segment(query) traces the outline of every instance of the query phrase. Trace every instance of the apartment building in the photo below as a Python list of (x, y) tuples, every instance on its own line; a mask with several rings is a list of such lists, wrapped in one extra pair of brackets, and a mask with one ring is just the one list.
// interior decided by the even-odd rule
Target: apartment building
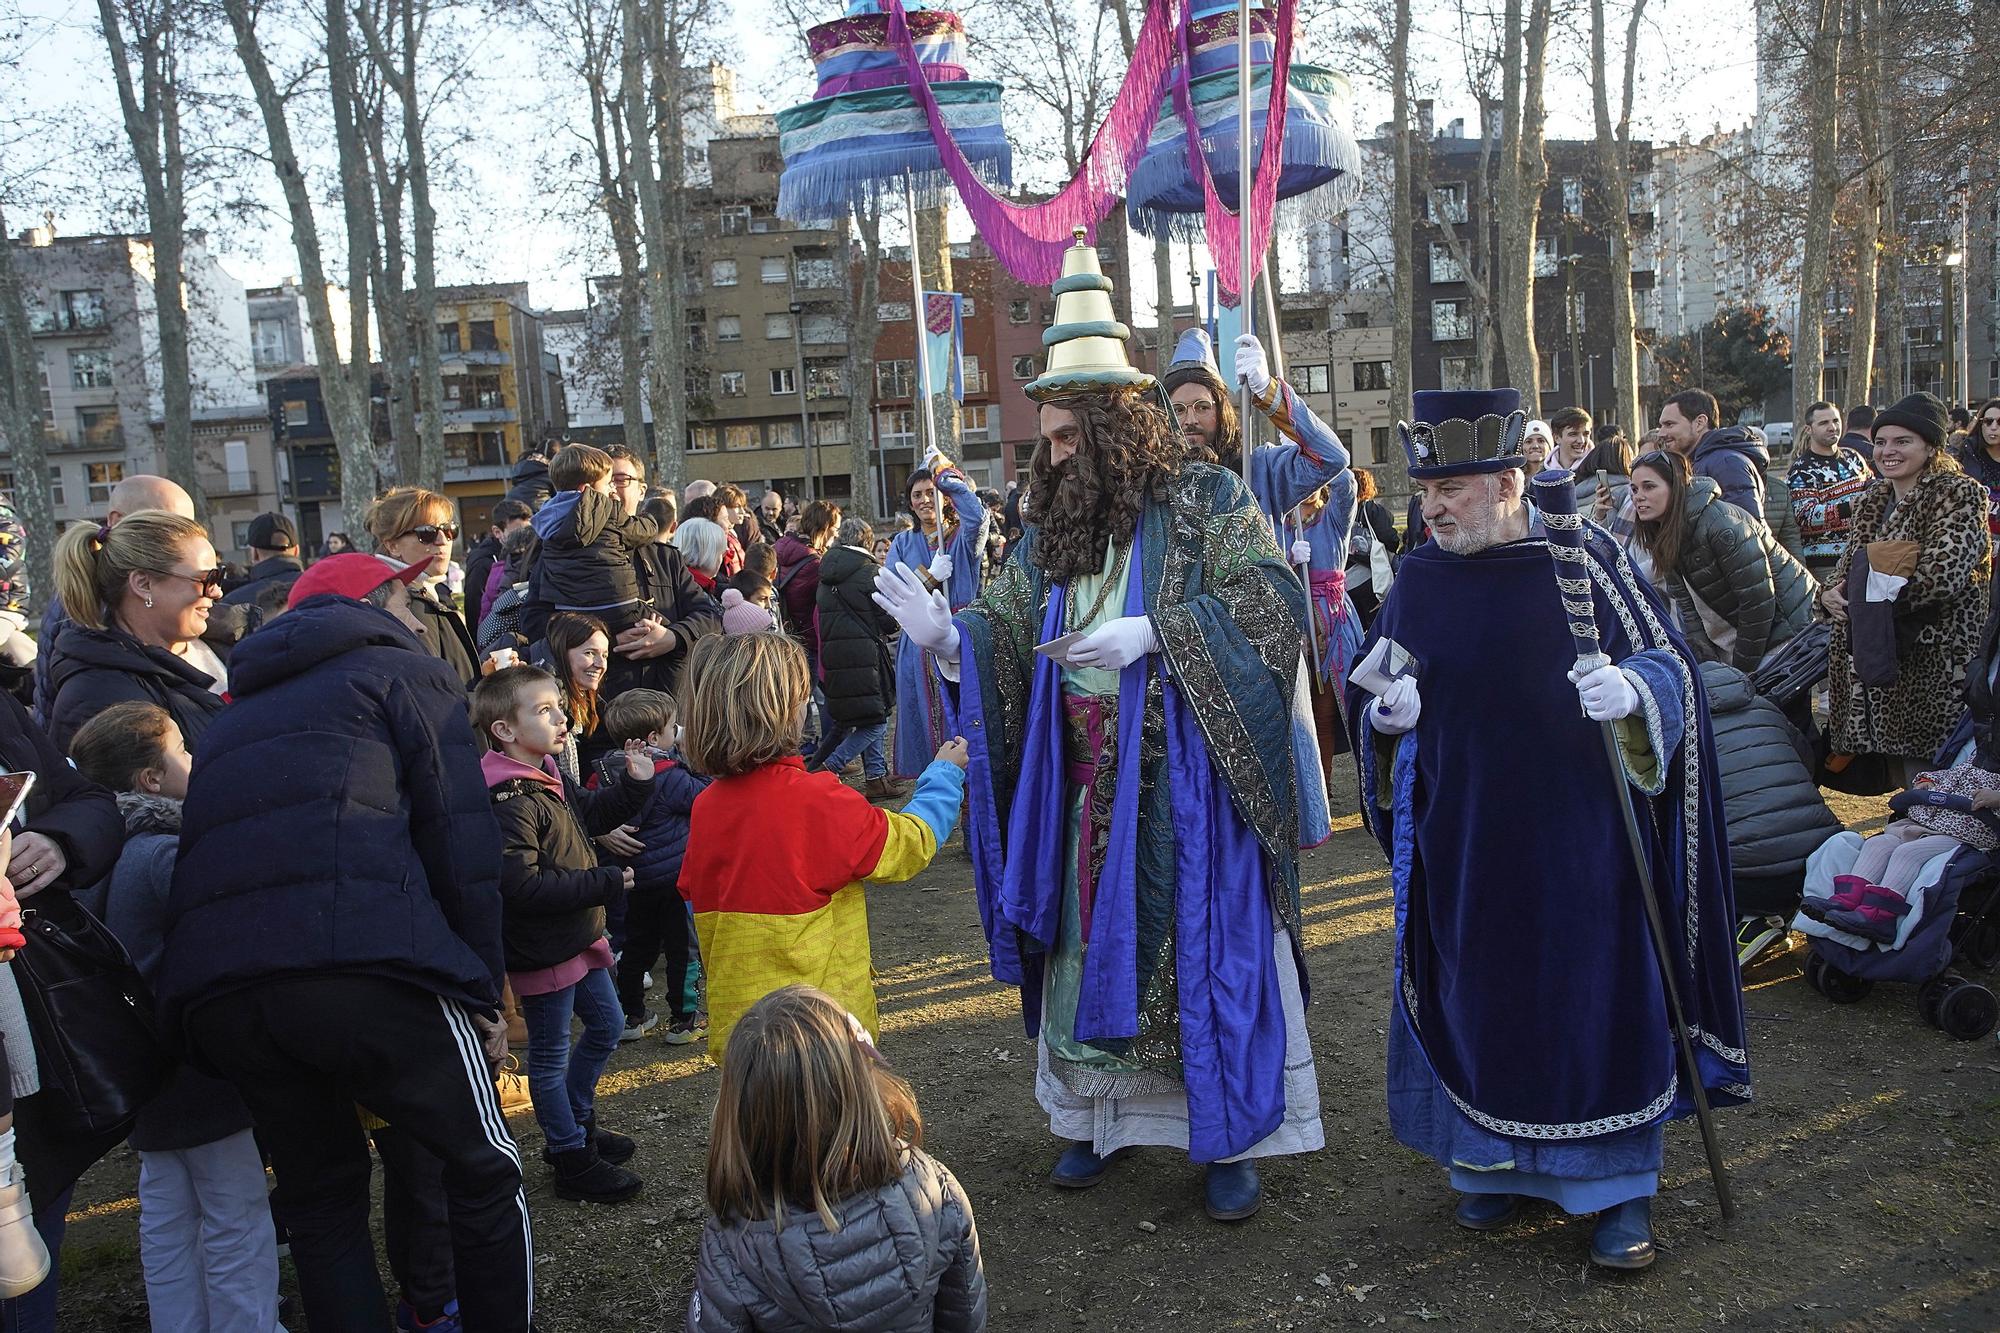
[[(561, 367), (555, 354), (543, 345), (544, 319), (530, 307), (527, 282), (442, 287), (437, 290), (434, 331), (440, 360), (445, 461), (444, 492), (459, 502), (465, 527), (483, 532), (487, 512), (508, 490), (508, 474), (525, 446), (563, 435), (567, 420)], [(419, 402), (420, 415), (429, 407)]]

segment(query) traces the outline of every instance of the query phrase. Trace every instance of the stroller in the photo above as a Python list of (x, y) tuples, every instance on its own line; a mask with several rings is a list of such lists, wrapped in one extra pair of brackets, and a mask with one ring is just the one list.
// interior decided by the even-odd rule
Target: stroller
[[(1802, 913), (1792, 924), (1812, 937), (1805, 975), (1809, 985), (1835, 1004), (1852, 1004), (1866, 997), (1879, 981), (1917, 985), (1919, 1010), (1926, 1021), (1957, 1040), (1976, 1040), (2000, 1026), (2000, 998), (1976, 977), (2000, 963), (2000, 854), (1962, 845), (1955, 851), (1942, 853), (1926, 866), (1911, 894), (1914, 910), (1889, 947), (1834, 930)], [(1913, 788), (1891, 798), (1890, 809), (1900, 816), (1922, 804), (1967, 814), (2000, 832), (2000, 814), (1974, 810), (1969, 796)], [(1831, 840), (1811, 859), (1808, 882), (1823, 889), (1853, 858), (1859, 835), (1844, 833)]]

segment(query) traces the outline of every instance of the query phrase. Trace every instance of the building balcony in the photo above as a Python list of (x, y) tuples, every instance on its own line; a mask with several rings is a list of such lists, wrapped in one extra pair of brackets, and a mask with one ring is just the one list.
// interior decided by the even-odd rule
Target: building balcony
[(260, 491), (259, 474), (253, 470), (203, 472), (198, 475), (198, 482), (204, 494), (211, 498), (255, 495)]
[(498, 406), (470, 406), (466, 407), (447, 407), (443, 414), (444, 427), (448, 430), (461, 427), (514, 423), (519, 417), (515, 410)]
[(126, 448), (125, 436), (121, 426), (96, 429), (86, 432), (73, 428), (61, 428), (49, 429), (44, 432), (45, 449), (50, 452), (91, 452), (122, 451)]
[(440, 366), (445, 369), (468, 366), (498, 366), (510, 364), (512, 359), (508, 352), (498, 349), (446, 350), (439, 351)]
[(41, 310), (29, 310), (30, 333), (37, 335), (58, 335), (102, 331), (109, 325), (103, 310), (83, 310), (68, 312)]

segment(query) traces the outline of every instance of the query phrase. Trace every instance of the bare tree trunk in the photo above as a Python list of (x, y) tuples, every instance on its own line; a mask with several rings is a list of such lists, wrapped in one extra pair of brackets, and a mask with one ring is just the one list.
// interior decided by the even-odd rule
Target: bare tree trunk
[(1499, 196), (1499, 240), (1495, 276), (1497, 323), (1508, 381), (1521, 391), (1524, 409), (1534, 416), (1540, 412), (1540, 369), (1534, 315), (1535, 254), (1541, 196), (1548, 175), (1543, 148), (1546, 110), (1542, 93), (1551, 14), (1551, 0), (1528, 0), (1525, 27), (1522, 22), (1522, 0), (1507, 0), (1503, 44), (1503, 95), (1505, 99)]
[(669, 288), (677, 290), (683, 276), (678, 265), (668, 269), (664, 194), (652, 166), (653, 123), (647, 93), (647, 16), (642, 10), (642, 0), (621, 0), (621, 87), (628, 135), (632, 179), (639, 206), (645, 263), (645, 293), (651, 328), (647, 392), (655, 427), (653, 470), (660, 483), (678, 488), (685, 483), (684, 440), (669, 438), (668, 423), (674, 416), (672, 401), (686, 392), (670, 351), (683, 335), (674, 322)]
[(643, 352), (640, 315), (644, 281), (628, 144), (621, 109), (608, 90), (609, 33), (602, 44), (593, 48), (593, 65), (586, 72), (602, 203), (611, 229), (619, 265), (617, 324), (620, 356), (622, 430), (625, 446), (642, 458), (649, 456), (645, 438)]
[(410, 290), (398, 293), (403, 317), (415, 336), (414, 396), (426, 409), (417, 419), (416, 473), (405, 480), (428, 489), (442, 489), (444, 472), (443, 401), (439, 345), (434, 329), (436, 308), (435, 244), (436, 214), (430, 196), (424, 118), (418, 78), (419, 56), (426, 0), (392, 0), (381, 26), (363, 14), (362, 31), (379, 76), (398, 100), (404, 152), (405, 179), (411, 211), (411, 252), (413, 284)]
[(1630, 218), (1631, 160), (1630, 121), (1635, 92), (1637, 41), (1647, 0), (1635, 0), (1626, 26), (1620, 113), (1615, 126), (1610, 117), (1609, 81), (1611, 76), (1606, 49), (1605, 0), (1591, 0), (1591, 59), (1593, 103), (1598, 160), (1609, 220), (1609, 258), (1613, 324), (1611, 348), (1614, 419), (1629, 432), (1635, 432), (1640, 417), (1635, 305), (1631, 282), (1632, 240)]
[(256, 34), (252, 0), (223, 0), (239, 59), (243, 65), (266, 131), (271, 160), (284, 194), (312, 326), (323, 399), (335, 439), (341, 467), (341, 500), (350, 531), (360, 533), (359, 519), (375, 495), (376, 467), (366, 400), (358, 398), (341, 368), (317, 227), (302, 165), (294, 148), (286, 108)]
[[(1391, 411), (1400, 420), (1412, 419), (1410, 396), (1413, 388), (1415, 187), (1411, 124), (1409, 51), (1412, 27), (1412, 0), (1395, 0), (1390, 56), (1390, 75), (1393, 86), (1393, 199), (1389, 226), (1393, 239), (1393, 342), (1391, 374)], [(1392, 466), (1391, 476), (1400, 475)]]
[(41, 400), (41, 356), (33, 340), (4, 210), (0, 210), (0, 440), (8, 448), (15, 477), (14, 506), (27, 534), (31, 616), (46, 604), (53, 587), (52, 553), (57, 536), (49, 485), (49, 472)]
[(1830, 273), (1831, 223), (1841, 183), (1841, 167), (1838, 154), (1837, 82), (1840, 68), (1843, 7), (1839, 0), (1815, 0), (1807, 12), (1817, 14), (1805, 55), (1809, 113), (1808, 123), (1810, 176), (1800, 278), (1800, 303), (1793, 336), (1793, 421), (1804, 422), (1808, 405), (1822, 397), (1824, 352), (1823, 310)]
[(850, 460), (851, 505), (856, 513), (874, 512), (875, 491), (871, 482), (874, 438), (872, 353), (880, 331), (879, 315), (881, 247), (879, 202), (855, 209), (853, 216), (861, 245), (860, 271), (849, 319), (845, 369), (848, 395), (847, 420)]
[[(1906, 241), (1897, 225), (1895, 176), (1892, 158), (1886, 169), (1888, 184), (1883, 196), (1881, 250), (1883, 261), (1879, 270), (1881, 321), (1889, 343), (1881, 352), (1883, 393), (1879, 401), (1890, 402), (1898, 401), (1909, 393), (1903, 352), (1907, 322), (1905, 287), (1903, 282)], [(1848, 406), (1879, 400), (1863, 394), (1849, 391)]]
[[(400, 97), (412, 218), (413, 288), (403, 314), (411, 327), (427, 335), (416, 338), (416, 393), (433, 408), (419, 421), (418, 485), (441, 491), (444, 473), (443, 413), (439, 342), (433, 330), (436, 316), (435, 209), (431, 200), (423, 112), (420, 104), (417, 74), (420, 27), (416, 11), (419, 0), (401, 0), (402, 68), (391, 84)], [(526, 368), (531, 377), (540, 375), (540, 366)], [(525, 423), (525, 403), (517, 406)]]
[(127, 12), (133, 21), (130, 46), (138, 51), (140, 71), (136, 86), (117, 0), (98, 0), (98, 11), (115, 78), (124, 126), (142, 182), (153, 255), (153, 282), (164, 418), (161, 450), (164, 473), (191, 494), (198, 518), (206, 514), (206, 498), (198, 482), (193, 449), (189, 332), (185, 301), (184, 256), (185, 245), (184, 156), (181, 142), (178, 46), (181, 16), (172, 0), (164, 0), (156, 7), (132, 5)]
[[(364, 139), (363, 98), (348, 16), (341, 0), (328, 0), (325, 11), (327, 62), (347, 246), (347, 286), (350, 350), (346, 367), (350, 388), (357, 401), (369, 406), (368, 417), (372, 424), (372, 381), (368, 326), (369, 299), (373, 270), (380, 262), (368, 144)], [(410, 473), (399, 469), (400, 479), (409, 480)], [(373, 128), (379, 139), (379, 116)]]
[(1873, 382), (1877, 324), (1880, 245), (1884, 201), (1889, 185), (1883, 138), (1882, 107), (1878, 89), (1885, 72), (1883, 61), (1883, 12), (1880, 0), (1853, 0), (1853, 20), (1856, 43), (1856, 127), (1863, 170), (1862, 197), (1856, 209), (1852, 240), (1854, 252), (1853, 305), (1848, 341), (1848, 401), (1868, 401)]

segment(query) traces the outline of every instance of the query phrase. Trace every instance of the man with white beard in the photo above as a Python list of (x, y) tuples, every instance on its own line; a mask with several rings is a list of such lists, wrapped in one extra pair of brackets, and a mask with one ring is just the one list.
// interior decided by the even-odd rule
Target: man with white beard
[[(1582, 562), (1566, 566), (1560, 591), (1542, 518), (1524, 501), (1519, 396), (1507, 391), (1415, 393), (1417, 420), (1400, 428), (1431, 539), (1406, 555), (1364, 647), (1364, 668), (1382, 659), (1388, 668), (1351, 692), (1365, 816), (1392, 864), (1397, 939), (1387, 1081), (1392, 1132), (1449, 1171), (1459, 1225), (1482, 1231), (1507, 1225), (1535, 1198), (1573, 1214), (1597, 1214), (1590, 1256), (1601, 1267), (1640, 1268), (1653, 1261), (1650, 1202), (1658, 1187), (1665, 1124), (1694, 1108), (1682, 1079), (1622, 804), (1629, 784), (1704, 1087), (1715, 1105), (1749, 1097), (1723, 812), (1705, 700), (1695, 658), (1657, 600), (1604, 532), (1587, 529)], [(1589, 597), (1609, 664), (1580, 674), (1565, 601)], [(1613, 722), (1622, 771), (1614, 772), (1600, 732)]]

